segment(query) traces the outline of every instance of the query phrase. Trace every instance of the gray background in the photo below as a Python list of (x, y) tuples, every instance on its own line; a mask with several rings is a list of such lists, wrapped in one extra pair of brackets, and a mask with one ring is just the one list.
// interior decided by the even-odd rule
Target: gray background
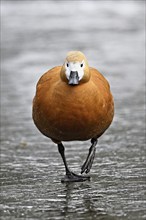
[[(145, 139), (144, 132), (145, 128), (144, 121), (144, 86), (145, 81), (144, 74), (144, 1), (43, 1), (1, 1), (2, 16), (1, 27), (1, 62), (1, 90), (2, 94), (1, 99), (2, 112), (1, 124), (1, 219), (103, 219), (146, 219), (144, 190), (145, 182)], [(69, 50), (80, 50), (85, 53), (90, 65), (97, 68), (109, 81), (115, 101), (115, 115), (113, 123), (106, 133), (99, 140), (96, 156), (91, 172), (92, 182), (61, 184), (60, 180), (64, 173), (64, 167), (56, 146), (48, 139), (42, 136), (33, 124), (31, 116), (31, 107), (37, 81), (44, 72), (57, 65), (62, 65), (66, 54)], [(65, 143), (67, 159), (72, 169), (78, 174), (87, 154), (90, 142), (73, 142)]]

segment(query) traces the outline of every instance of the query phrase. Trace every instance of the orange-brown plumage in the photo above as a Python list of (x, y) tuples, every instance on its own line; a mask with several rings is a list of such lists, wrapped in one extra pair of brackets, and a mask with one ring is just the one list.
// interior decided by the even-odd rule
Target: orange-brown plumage
[[(85, 140), (92, 139), (92, 138), (96, 139), (102, 135), (111, 123), (114, 115), (114, 109), (113, 98), (111, 93), (109, 84), (105, 78), (96, 69), (89, 67), (87, 61), (85, 57), (82, 53), (78, 52), (71, 52), (74, 56), (69, 54), (63, 66), (59, 66), (52, 69), (47, 72), (42, 76), (38, 82), (36, 90), (36, 94), (33, 103), (33, 119), (35, 124), (40, 131), (46, 136), (52, 139), (56, 143), (61, 143), (61, 141)], [(69, 85), (68, 80), (64, 72), (67, 71), (66, 62), (82, 62), (83, 58), (85, 62), (84, 67), (84, 74), (77, 85)]]

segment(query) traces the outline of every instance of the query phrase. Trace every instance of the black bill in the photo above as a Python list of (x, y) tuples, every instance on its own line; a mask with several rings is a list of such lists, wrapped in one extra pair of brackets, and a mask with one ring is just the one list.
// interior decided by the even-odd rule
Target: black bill
[(71, 71), (70, 74), (69, 80), (68, 84), (71, 85), (75, 85), (79, 84), (79, 79), (78, 72), (76, 71)]

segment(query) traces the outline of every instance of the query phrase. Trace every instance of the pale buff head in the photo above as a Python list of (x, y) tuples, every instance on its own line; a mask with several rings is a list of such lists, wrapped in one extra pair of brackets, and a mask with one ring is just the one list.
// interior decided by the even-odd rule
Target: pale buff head
[(78, 51), (72, 51), (68, 53), (64, 63), (62, 67), (61, 74), (61, 79), (66, 82), (70, 85), (77, 85), (81, 83), (85, 83), (85, 82), (89, 81), (90, 77), (89, 67), (88, 64), (87, 60), (85, 56), (82, 52)]

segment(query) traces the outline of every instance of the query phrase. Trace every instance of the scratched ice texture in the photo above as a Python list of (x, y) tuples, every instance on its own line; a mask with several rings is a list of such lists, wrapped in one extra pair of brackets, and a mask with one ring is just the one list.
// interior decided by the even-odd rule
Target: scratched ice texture
[[(26, 219), (42, 219), (59, 220), (67, 219), (90, 220), (94, 219), (103, 220), (118, 220), (137, 220), (146, 219), (145, 186), (145, 137), (144, 90), (145, 86), (144, 69), (144, 5), (144, 1), (76, 1), (3, 1), (1, 3), (1, 43), (1, 111), (2, 115), (1, 121), (1, 220)], [(41, 135), (34, 125), (31, 116), (31, 107), (37, 81), (44, 72), (56, 65), (62, 65), (66, 54), (69, 50), (82, 50), (86, 55), (90, 65), (97, 68), (109, 80), (115, 101), (115, 115), (113, 123), (106, 133), (100, 138), (97, 149), (96, 156), (91, 172), (91, 182), (63, 184), (59, 181), (64, 174), (64, 166), (57, 150), (57, 146), (48, 139)], [(71, 142), (65, 143), (67, 160), (72, 170), (78, 174), (88, 152), (90, 141), (84, 142)]]

